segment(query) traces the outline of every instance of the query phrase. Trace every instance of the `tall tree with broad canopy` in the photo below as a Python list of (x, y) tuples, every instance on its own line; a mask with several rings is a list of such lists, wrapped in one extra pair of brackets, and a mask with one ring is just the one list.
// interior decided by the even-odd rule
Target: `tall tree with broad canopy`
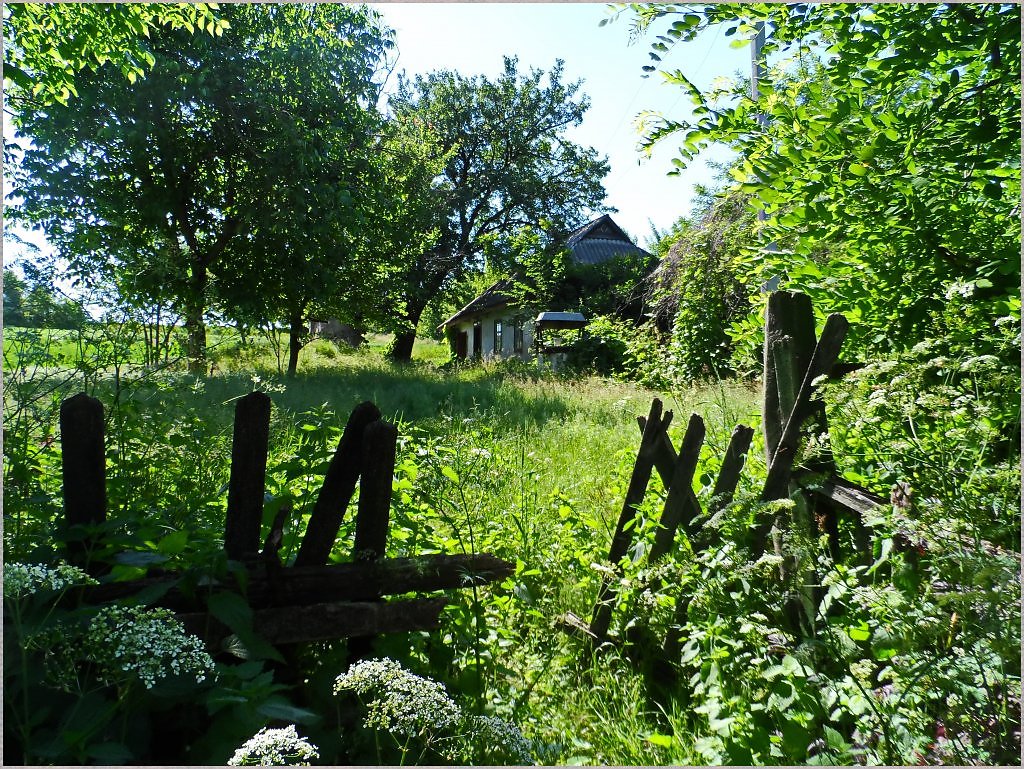
[(76, 75), (77, 96), (66, 105), (17, 104), (16, 126), (34, 145), (25, 152), (16, 178), (17, 218), (40, 229), (80, 278), (109, 280), (114, 271), (136, 275), (135, 291), (141, 291), (150, 275), (154, 292), (172, 287), (188, 332), (190, 366), (195, 372), (205, 367), (205, 314), (215, 303), (228, 318), (234, 310), (252, 312), (241, 301), (241, 286), (251, 295), (279, 281), (282, 293), (295, 296), (294, 283), (301, 280), (315, 299), (346, 283), (330, 276), (348, 255), (332, 243), (342, 220), (351, 214), (377, 122), (373, 111), (390, 36), (373, 10), (348, 5), (236, 5), (219, 9), (230, 26), (218, 37), (161, 29), (150, 36), (148, 48), (153, 64), (145, 77), (128, 86), (120, 70), (109, 63)]
[(744, 81), (723, 90), (701, 91), (680, 71), (661, 71), (666, 80), (686, 90), (694, 104), (689, 121), (652, 113), (646, 116), (646, 142), (681, 141), (679, 165), (685, 165), (713, 141), (729, 144), (741, 154), (733, 171), (738, 187), (769, 215), (761, 243), (777, 246), (749, 253), (744, 269), (755, 279), (780, 275), (783, 286), (809, 292), (820, 310), (844, 312), (853, 324), (848, 349), (864, 353), (900, 350), (930, 336), (944, 335), (944, 312), (951, 294), (971, 294), (981, 331), (999, 317), (1020, 319), (1020, 5), (1007, 3), (754, 4), (630, 5), (635, 33), (660, 32), (651, 50), (653, 72), (669, 48), (719, 24), (739, 45), (748, 44), (760, 24), (766, 33), (763, 54), (770, 63), (755, 100)]
[(609, 167), (593, 148), (580, 147), (565, 138), (566, 129), (580, 124), (590, 101), (580, 91), (581, 83), (562, 83), (563, 63), (558, 60), (548, 73), (532, 68), (526, 75), (519, 72), (517, 58), (506, 58), (503, 74), (492, 80), (483, 76), (467, 77), (447, 70), (417, 77), (411, 82), (403, 79), (389, 103), (396, 120), (420, 119), (437, 137), (448, 160), (432, 192), (435, 209), (441, 211), (433, 244), (410, 260), (400, 280), (404, 292), (391, 355), (398, 360), (410, 359), (417, 325), (429, 300), (467, 271), (482, 269), (484, 248), (495, 250), (505, 239), (513, 239), (522, 228), (541, 226), (548, 232), (566, 233), (601, 206), (605, 193), (601, 182)]

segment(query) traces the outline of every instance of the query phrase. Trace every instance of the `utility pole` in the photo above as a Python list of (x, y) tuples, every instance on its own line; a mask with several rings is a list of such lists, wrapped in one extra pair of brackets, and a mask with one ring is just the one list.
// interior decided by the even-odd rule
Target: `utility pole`
[[(766, 37), (764, 21), (757, 21), (755, 25), (755, 33), (751, 47), (751, 98), (756, 104), (760, 97), (760, 81), (765, 79), (767, 72), (762, 50)], [(780, 276), (774, 276), (763, 286), (762, 290), (771, 291), (776, 289), (780, 280)], [(757, 120), (763, 131), (768, 125), (768, 116), (760, 111), (756, 113)], [(757, 212), (757, 220), (762, 223), (767, 220), (767, 216), (762, 205)], [(777, 246), (773, 240), (766, 247), (768, 251), (777, 251)]]

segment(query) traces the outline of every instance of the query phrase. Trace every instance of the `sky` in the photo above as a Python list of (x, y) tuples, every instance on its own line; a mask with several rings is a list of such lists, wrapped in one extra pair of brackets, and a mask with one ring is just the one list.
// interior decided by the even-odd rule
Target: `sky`
[[(564, 81), (583, 80), (582, 90), (592, 102), (581, 126), (568, 132), (568, 139), (593, 147), (609, 159), (610, 171), (605, 180), (608, 205), (618, 210), (612, 218), (643, 246), (651, 237), (652, 225), (664, 233), (681, 216), (690, 214), (694, 186), (714, 182), (714, 174), (706, 162), (729, 158), (727, 149), (712, 150), (679, 176), (667, 177), (675, 151), (668, 140), (645, 159), (639, 151), (635, 117), (644, 110), (658, 110), (678, 119), (689, 115), (689, 101), (681, 88), (664, 83), (658, 72), (645, 79), (641, 67), (649, 63), (651, 35), (631, 43), (629, 12), (601, 26), (600, 21), (614, 17), (605, 3), (414, 3), (394, 2), (374, 4), (395, 32), (399, 55), (396, 69), (411, 75), (449, 68), (465, 75), (483, 74), (494, 78), (502, 71), (504, 55), (518, 56), (522, 72), (533, 66), (547, 71), (559, 57), (565, 61)], [(669, 68), (682, 70), (698, 87), (705, 88), (718, 77), (750, 74), (750, 47), (732, 48), (720, 29), (709, 31), (691, 43), (676, 45), (662, 63)]]

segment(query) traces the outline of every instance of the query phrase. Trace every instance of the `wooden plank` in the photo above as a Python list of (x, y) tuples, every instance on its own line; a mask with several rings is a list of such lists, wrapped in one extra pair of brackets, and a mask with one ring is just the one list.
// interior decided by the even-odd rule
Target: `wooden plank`
[(264, 393), (253, 392), (238, 400), (236, 404), (230, 475), (224, 537), (224, 546), (229, 559), (240, 560), (256, 556), (259, 550), (263, 508), (271, 406), (270, 398)]
[(699, 459), (700, 452), (706, 433), (706, 429), (703, 419), (695, 413), (690, 416), (687, 428), (674, 467), (672, 475), (673, 481), (667, 495), (660, 522), (648, 561), (653, 562), (664, 556), (671, 549), (678, 526), (682, 524), (685, 531), (690, 531), (694, 520), (701, 514), (701, 508), (692, 487), (692, 481)]
[(764, 371), (762, 421), (765, 438), (766, 459), (770, 463), (783, 432), (786, 420), (793, 404), (780, 401), (779, 380), (780, 371), (775, 358), (785, 352), (786, 363), (781, 372), (785, 388), (785, 381), (800, 381), (807, 367), (815, 345), (813, 308), (809, 296), (798, 292), (776, 291), (769, 295), (765, 317)]
[[(666, 432), (661, 434), (655, 447), (654, 466), (662, 481), (663, 487), (667, 489), (671, 487), (676, 459), (676, 452), (671, 440)], [(637, 415), (637, 423), (642, 434), (647, 422), (646, 417)]]
[(718, 512), (731, 502), (739, 481), (752, 440), (754, 431), (752, 427), (740, 424), (734, 428), (712, 494), (712, 500), (709, 506), (709, 513)]
[[(103, 407), (100, 401), (82, 392), (63, 401), (60, 408), (60, 425), (62, 476), (64, 504), (64, 519), (67, 526), (100, 524), (105, 521), (107, 505), (106, 488)], [(68, 560), (94, 573), (100, 568), (89, 564), (89, 554), (94, 544), (93, 539), (75, 539), (67, 543)]]
[[(269, 575), (256, 571), (250, 574), (246, 598), (254, 608), (265, 607), (276, 603), (302, 605), (322, 602), (371, 600), (380, 596), (466, 588), (473, 584), (481, 585), (504, 579), (514, 573), (514, 564), (486, 553), (465, 555), (432, 555), (367, 562), (355, 562), (322, 566), (285, 568), (277, 575)], [(68, 591), (69, 601), (96, 604), (123, 599), (145, 590), (167, 589), (154, 604), (178, 611), (193, 611), (201, 609), (203, 590), (191, 594), (181, 588), (177, 579), (153, 578), (129, 582), (109, 583)]]
[(368, 401), (357, 405), (350, 415), (335, 453), (331, 461), (308, 523), (305, 534), (295, 561), (295, 566), (319, 566), (327, 563), (347, 508), (355, 489), (361, 468), (362, 445), (364, 430), (370, 424), (380, 419), (380, 412), (374, 404)]
[[(253, 612), (253, 630), (271, 644), (284, 644), (333, 640), (354, 636), (436, 629), (440, 623), (440, 613), (448, 602), (444, 597), (386, 602), (337, 602), (261, 609)], [(212, 647), (231, 634), (229, 629), (204, 613), (191, 613), (178, 616), (189, 632), (197, 635)]]
[[(636, 507), (643, 501), (653, 468), (660, 434), (666, 433), (672, 418), (671, 410), (662, 414), (662, 401), (654, 398), (642, 436), (630, 481), (609, 551), (609, 560), (614, 566), (625, 555), (632, 540), (633, 533), (630, 524), (636, 516)], [(590, 627), (591, 634), (603, 641), (610, 625), (612, 605), (615, 598), (614, 582), (608, 577), (604, 577), (601, 584)]]
[(364, 429), (361, 477), (353, 555), (354, 560), (375, 560), (381, 558), (385, 553), (396, 456), (397, 428), (386, 421), (378, 420), (370, 424)]
[(827, 319), (821, 336), (806, 370), (772, 459), (761, 497), (766, 501), (785, 498), (788, 494), (788, 488), (792, 467), (798, 446), (801, 426), (808, 415), (815, 380), (826, 373), (836, 361), (850, 324), (844, 315), (831, 313)]
[[(396, 426), (379, 419), (365, 428), (363, 438), (363, 453), (359, 495), (353, 551), (353, 558), (357, 561), (374, 561), (383, 557), (386, 549), (398, 433)], [(348, 658), (350, 663), (368, 657), (372, 651), (375, 636), (354, 635), (348, 639)]]

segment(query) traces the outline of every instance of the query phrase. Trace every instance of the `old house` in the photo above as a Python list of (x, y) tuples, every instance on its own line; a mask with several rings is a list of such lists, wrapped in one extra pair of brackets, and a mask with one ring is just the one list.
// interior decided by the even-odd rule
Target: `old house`
[[(516, 357), (530, 359), (539, 354), (556, 363), (567, 349), (559, 333), (568, 329), (583, 329), (588, 319), (581, 313), (558, 307), (540, 313), (534, 317), (528, 316), (509, 294), (512, 284), (511, 277), (496, 282), (439, 326), (449, 338), (458, 358)], [(649, 253), (636, 246), (624, 231), (606, 214), (577, 229), (565, 240), (571, 266), (594, 266), (631, 256), (651, 257)]]

